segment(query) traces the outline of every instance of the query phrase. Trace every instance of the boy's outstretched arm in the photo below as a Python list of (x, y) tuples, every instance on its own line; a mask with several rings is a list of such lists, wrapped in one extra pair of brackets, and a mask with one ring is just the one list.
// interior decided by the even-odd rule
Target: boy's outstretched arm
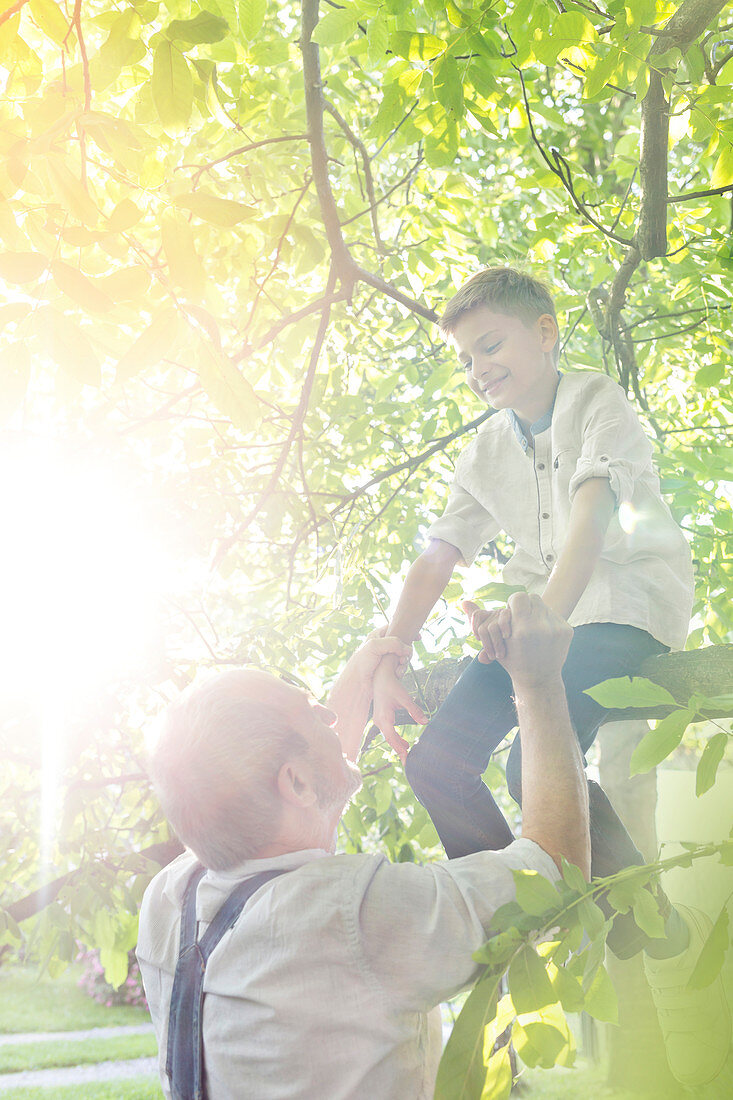
[[(451, 578), (455, 566), (461, 557), (460, 551), (449, 543), (434, 538), (410, 568), (395, 611), (387, 630), (388, 634), (410, 644), (418, 637), (423, 624)], [(423, 724), (427, 721), (427, 717), (405, 689), (397, 674), (398, 659), (393, 655), (383, 657), (374, 677), (374, 700), (373, 719), (387, 741), (404, 762), (409, 745), (396, 731), (394, 722), (396, 710), (404, 707), (416, 722)]]
[(597, 477), (587, 479), (580, 484), (572, 501), (567, 538), (542, 596), (543, 602), (565, 619), (569, 617), (588, 584), (602, 550), (608, 526), (616, 506), (616, 499), (607, 478)]

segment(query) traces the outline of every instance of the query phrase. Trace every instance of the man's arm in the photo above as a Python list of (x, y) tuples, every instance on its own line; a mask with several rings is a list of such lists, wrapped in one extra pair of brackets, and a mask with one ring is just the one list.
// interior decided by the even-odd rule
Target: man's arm
[(602, 550), (608, 526), (616, 506), (616, 501), (608, 478), (594, 477), (586, 480), (579, 485), (572, 502), (567, 538), (542, 597), (545, 604), (564, 618), (569, 617), (586, 588)]
[(512, 678), (522, 745), (522, 836), (536, 842), (561, 867), (561, 856), (579, 867), (587, 878), (590, 874), (590, 845), (587, 784), (581, 750), (570, 720), (561, 672), (572, 636), (572, 628), (537, 596), (515, 593), (509, 598), (508, 607), (511, 614), (511, 636), (505, 640), (505, 655), (500, 660)]
[[(450, 580), (455, 566), (460, 558), (460, 551), (449, 543), (437, 539), (431, 541), (428, 549), (419, 556), (410, 568), (394, 614), (388, 627), (388, 634), (409, 643), (416, 639), (429, 614)], [(388, 656), (382, 660), (374, 678), (374, 721), (388, 742), (403, 760), (409, 747), (406, 741), (396, 732), (394, 724), (395, 713), (398, 708), (405, 708), (416, 722), (424, 723), (428, 718), (402, 685), (396, 670), (397, 658)]]

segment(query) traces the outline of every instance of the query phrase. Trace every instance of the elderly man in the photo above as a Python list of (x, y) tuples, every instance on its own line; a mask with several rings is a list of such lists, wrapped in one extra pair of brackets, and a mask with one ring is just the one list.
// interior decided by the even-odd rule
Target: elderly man
[[(408, 649), (397, 638), (373, 637), (349, 660), (324, 707), (300, 690), (260, 671), (226, 671), (187, 692), (169, 710), (150, 763), (161, 803), (175, 831), (190, 850), (156, 876), (143, 898), (138, 955), (159, 1043), (161, 1076), (167, 1097), (208, 1096), (208, 1100), (359, 1100), (427, 1100), (432, 1096), (441, 1047), (439, 1004), (473, 982), (477, 969), (471, 955), (483, 944), (494, 911), (514, 897), (512, 869), (528, 868), (555, 880), (563, 856), (589, 874), (590, 850), (586, 783), (580, 751), (571, 727), (560, 673), (573, 631), (536, 597), (517, 594), (510, 600), (511, 634), (502, 662), (512, 677), (523, 740), (523, 836), (505, 848), (429, 865), (391, 864), (383, 856), (334, 854), (336, 827), (345, 805), (360, 783), (356, 759), (368, 716), (375, 668), (386, 651), (406, 659)], [(214, 929), (217, 943), (206, 948), (207, 931)]]

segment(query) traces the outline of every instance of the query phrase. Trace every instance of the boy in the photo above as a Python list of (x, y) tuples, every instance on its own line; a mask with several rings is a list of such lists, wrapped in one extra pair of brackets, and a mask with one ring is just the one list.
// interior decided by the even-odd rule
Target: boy
[[(601, 373), (558, 374), (558, 322), (550, 292), (533, 278), (509, 268), (492, 268), (475, 275), (448, 304), (439, 326), (453, 341), (473, 392), (496, 410), (461, 454), (444, 514), (429, 527), (429, 547), (412, 565), (387, 632), (412, 643), (460, 562), (469, 565), (483, 546), (503, 530), (513, 539), (515, 550), (503, 578), (537, 596), (576, 627), (563, 673), (570, 713), (583, 753), (589, 749), (606, 712), (583, 691), (604, 679), (636, 673), (646, 657), (684, 646), (692, 604), (693, 580), (689, 546), (661, 497), (649, 440), (619, 385)], [(493, 751), (517, 722), (509, 678), (498, 662), (511, 624), (507, 609), (484, 613), (469, 602), (464, 606), (483, 647), (411, 750), (394, 729), (394, 710), (404, 706), (418, 723), (426, 720), (397, 677), (391, 658), (384, 658), (375, 676), (374, 721), (403, 761), (412, 788), (428, 810), (450, 858), (508, 845), (513, 835), (481, 777)], [(643, 859), (599, 786), (592, 781), (589, 785), (593, 876), (605, 876)], [(690, 929), (665, 899), (668, 938), (646, 939), (629, 917), (617, 917), (608, 943), (623, 958), (644, 947), (648, 955), (677, 957), (690, 941)], [(507, 788), (521, 802), (520, 736), (515, 737), (507, 762)], [(675, 1032), (679, 1076), (691, 1084), (689, 1061)]]

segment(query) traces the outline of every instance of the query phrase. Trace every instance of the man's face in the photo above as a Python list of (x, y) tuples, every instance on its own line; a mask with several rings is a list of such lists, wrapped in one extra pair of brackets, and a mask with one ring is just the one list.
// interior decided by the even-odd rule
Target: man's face
[(320, 808), (327, 812), (332, 811), (334, 829), (347, 801), (361, 787), (361, 775), (358, 768), (344, 756), (340, 740), (334, 728), (336, 716), (331, 710), (317, 702), (306, 692), (264, 672), (248, 671), (246, 675), (251, 686), (249, 693), (280, 712), (289, 728), (301, 735), (308, 744), (310, 762), (313, 772), (313, 784), (317, 794)]
[(551, 318), (546, 314), (531, 325), (518, 317), (496, 312), (485, 306), (479, 306), (464, 314), (455, 325), (453, 340), (471, 389), (483, 400), (496, 409), (511, 408), (520, 413), (533, 408), (537, 394), (558, 378), (550, 353), (556, 339), (556, 328)]

